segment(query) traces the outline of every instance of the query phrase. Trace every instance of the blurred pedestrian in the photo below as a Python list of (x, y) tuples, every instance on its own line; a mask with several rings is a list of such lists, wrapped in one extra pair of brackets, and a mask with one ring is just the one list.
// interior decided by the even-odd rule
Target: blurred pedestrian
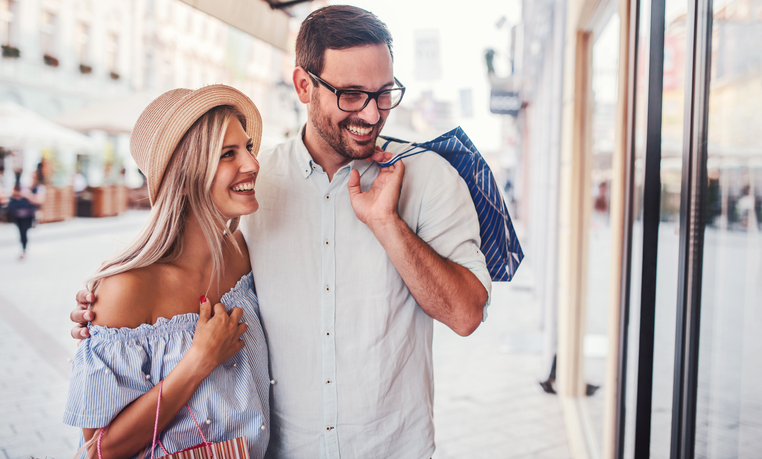
[(33, 183), (31, 188), (22, 187), (19, 181), (16, 182), (13, 192), (8, 205), (9, 219), (13, 220), (19, 230), (22, 251), (18, 259), (25, 259), (28, 240), (28, 232), (35, 222), (35, 214), (45, 201), (46, 189), (43, 183), (43, 176), (41, 170), (37, 169), (33, 176)]

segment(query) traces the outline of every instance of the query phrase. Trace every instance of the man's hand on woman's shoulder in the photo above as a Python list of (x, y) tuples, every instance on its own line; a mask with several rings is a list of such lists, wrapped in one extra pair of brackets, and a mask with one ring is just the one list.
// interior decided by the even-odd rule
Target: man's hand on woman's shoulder
[(84, 339), (89, 337), (89, 331), (87, 327), (87, 323), (95, 318), (95, 313), (89, 309), (90, 305), (95, 301), (95, 295), (91, 292), (85, 289), (76, 292), (76, 300), (77, 304), (75, 309), (70, 312), (70, 320), (75, 323), (74, 327), (71, 330), (71, 336), (75, 339)]

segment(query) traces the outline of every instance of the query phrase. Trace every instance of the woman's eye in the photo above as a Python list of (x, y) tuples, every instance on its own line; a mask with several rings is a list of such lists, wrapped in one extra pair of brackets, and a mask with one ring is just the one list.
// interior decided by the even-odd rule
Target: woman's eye
[(222, 153), (224, 154), (221, 155), (221, 159), (230, 158), (234, 156), (234, 152), (231, 150), (227, 151)]

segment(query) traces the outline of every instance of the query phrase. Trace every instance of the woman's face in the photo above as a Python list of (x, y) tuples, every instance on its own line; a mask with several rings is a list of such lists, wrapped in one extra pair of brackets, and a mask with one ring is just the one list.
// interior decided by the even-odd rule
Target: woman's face
[(255, 196), (254, 185), (259, 168), (259, 164), (252, 150), (252, 142), (244, 130), (237, 117), (231, 116), (225, 134), (217, 170), (212, 184), (211, 193), (212, 199), (219, 209), (228, 219), (252, 213), (258, 209), (258, 203)]

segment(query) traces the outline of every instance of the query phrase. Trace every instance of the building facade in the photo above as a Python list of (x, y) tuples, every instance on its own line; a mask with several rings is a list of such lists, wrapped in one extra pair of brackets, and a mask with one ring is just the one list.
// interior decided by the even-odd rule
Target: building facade
[[(139, 186), (142, 179), (129, 154), (129, 130), (146, 103), (164, 91), (178, 87), (197, 88), (207, 84), (224, 83), (239, 88), (255, 101), (263, 115), (265, 128), (264, 147), (277, 143), (298, 126), (300, 115), (286, 70), (293, 61), (293, 53), (260, 40), (178, 0), (1, 0), (0, 5), (0, 43), (3, 47), (0, 62), (0, 102), (11, 101), (89, 135), (99, 146), (94, 153), (62, 150), (53, 146), (46, 152), (30, 149), (24, 152), (25, 171), (31, 171), (44, 156), (52, 156), (62, 166), (54, 181), (61, 187), (70, 184), (76, 172), (84, 173), (90, 185), (97, 186), (125, 180), (130, 187)], [(104, 123), (77, 122), (81, 119), (91, 119), (87, 111), (95, 111)], [(123, 167), (126, 175), (119, 175)]]

